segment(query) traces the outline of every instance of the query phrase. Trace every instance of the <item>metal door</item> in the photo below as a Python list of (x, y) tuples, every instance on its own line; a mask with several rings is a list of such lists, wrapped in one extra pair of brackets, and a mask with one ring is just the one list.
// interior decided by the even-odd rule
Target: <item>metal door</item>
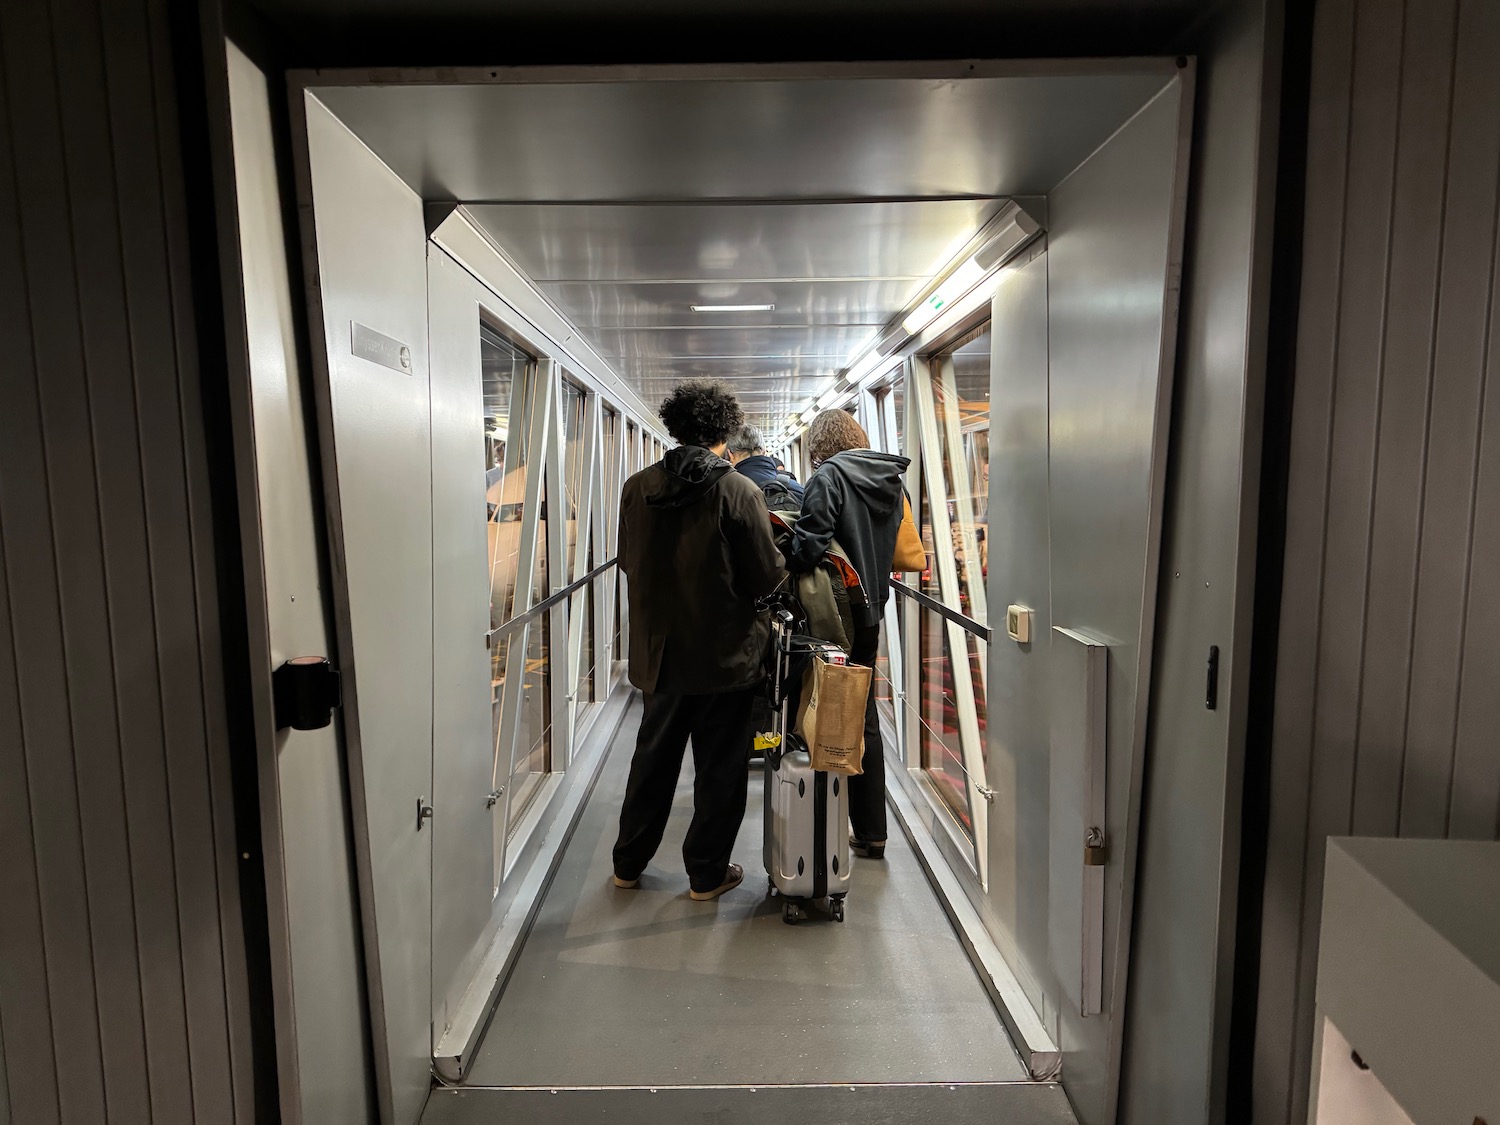
[(331, 547), (340, 664), (344, 675), (348, 769), (377, 1081), (382, 1120), (404, 1124), (418, 1120), (430, 1084), (431, 848), (431, 784), (432, 591), (431, 484), (427, 335), (426, 242), (421, 201), (311, 96), (305, 103), (316, 261), (313, 315), (321, 318), (325, 346), (314, 349)]

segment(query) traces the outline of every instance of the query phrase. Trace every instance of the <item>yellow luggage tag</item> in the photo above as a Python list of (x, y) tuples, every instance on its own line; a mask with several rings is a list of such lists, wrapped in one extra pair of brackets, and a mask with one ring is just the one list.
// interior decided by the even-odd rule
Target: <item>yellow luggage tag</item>
[(755, 750), (760, 751), (768, 750), (779, 746), (781, 742), (781, 736), (773, 732), (756, 732), (754, 743)]

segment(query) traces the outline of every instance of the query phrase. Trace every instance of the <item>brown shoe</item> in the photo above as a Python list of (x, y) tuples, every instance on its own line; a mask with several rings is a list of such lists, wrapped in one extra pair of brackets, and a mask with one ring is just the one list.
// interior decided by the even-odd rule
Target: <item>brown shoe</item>
[(727, 867), (724, 880), (719, 886), (711, 890), (705, 891), (690, 890), (690, 898), (695, 901), (710, 901), (735, 888), (743, 881), (744, 873), (742, 866), (730, 863)]
[(613, 883), (615, 887), (623, 889), (636, 889), (639, 885), (639, 877), (632, 879), (626, 879), (616, 874), (612, 876)]

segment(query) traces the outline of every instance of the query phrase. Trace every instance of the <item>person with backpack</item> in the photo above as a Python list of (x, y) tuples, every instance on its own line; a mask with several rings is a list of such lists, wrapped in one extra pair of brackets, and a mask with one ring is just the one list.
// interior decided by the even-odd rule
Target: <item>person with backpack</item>
[[(811, 423), (805, 437), (813, 469), (797, 524), (784, 550), (788, 571), (798, 575), (816, 567), (835, 538), (842, 546), (861, 581), (866, 598), (853, 611), (854, 634), (849, 655), (854, 663), (873, 667), (878, 653), (880, 630), (904, 509), (903, 481), (910, 459), (871, 450), (866, 432), (849, 413), (837, 409), (821, 412)], [(865, 714), (863, 773), (848, 778), (852, 852), (865, 858), (883, 859), (887, 835), (886, 798), (882, 742), (873, 676)]]
[(762, 491), (773, 511), (786, 505), (772, 504), (772, 500), (784, 493), (790, 494), (794, 507), (800, 509), (804, 498), (804, 487), (784, 469), (780, 468), (775, 460), (767, 454), (762, 433), (756, 426), (746, 424), (740, 427), (727, 443), (727, 456), (738, 472), (750, 478)]
[(695, 378), (681, 383), (662, 403), (659, 414), (679, 446), (628, 479), (622, 489), (618, 562), (629, 581), (629, 681), (644, 693), (644, 710), (620, 815), (618, 838), (613, 850), (614, 885), (633, 890), (664, 837), (687, 745), (691, 738), (695, 772), (693, 816), (682, 846), (693, 901), (710, 901), (741, 883), (744, 872), (729, 859), (747, 807), (746, 762), (753, 740), (752, 709), (764, 678), (764, 658), (770, 640), (769, 621), (756, 604), (785, 581), (783, 558), (774, 543), (761, 492), (723, 458), (726, 439), (744, 423), (736, 397), (724, 383)]

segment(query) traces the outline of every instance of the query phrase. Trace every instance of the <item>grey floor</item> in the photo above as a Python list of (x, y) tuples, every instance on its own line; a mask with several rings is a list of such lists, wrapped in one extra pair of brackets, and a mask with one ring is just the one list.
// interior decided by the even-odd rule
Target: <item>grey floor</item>
[(1026, 1079), (1019, 1060), (923, 873), (896, 831), (885, 863), (857, 859), (846, 924), (818, 915), (797, 926), (784, 925), (776, 900), (767, 900), (761, 857), (761, 781), (752, 773), (749, 811), (734, 856), (747, 870), (746, 884), (711, 904), (692, 902), (680, 863), (680, 844), (691, 813), (691, 763), (685, 766), (666, 840), (637, 891), (622, 891), (610, 885), (610, 852), (639, 716), (638, 706), (627, 719), (504, 992), (468, 1080), (470, 1086), (663, 1086), (756, 1084), (1018, 1082)]
[(498, 1125), (521, 1122), (531, 1125), (654, 1125), (670, 1122), (693, 1122), (717, 1125), (782, 1125), (799, 1120), (826, 1125), (909, 1125), (914, 1122), (939, 1122), (943, 1125), (1078, 1125), (1060, 1086), (1041, 1083), (858, 1086), (682, 1087), (577, 1090), (466, 1088), (433, 1090), (421, 1125)]

